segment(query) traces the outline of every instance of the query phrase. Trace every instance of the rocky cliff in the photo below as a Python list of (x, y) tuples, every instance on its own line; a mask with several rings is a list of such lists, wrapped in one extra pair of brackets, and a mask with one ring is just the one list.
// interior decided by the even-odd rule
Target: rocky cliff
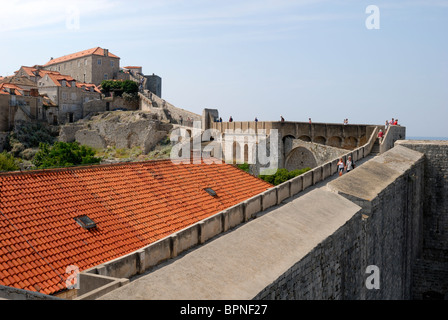
[(76, 141), (83, 145), (86, 145), (96, 149), (103, 149), (109, 147), (114, 147), (118, 149), (140, 147), (145, 154), (149, 152), (161, 140), (167, 136), (172, 128), (171, 124), (162, 123), (153, 115), (148, 112), (140, 111), (115, 111), (111, 112), (107, 112), (94, 116), (89, 119), (66, 125), (61, 127), (59, 137), (59, 141), (70, 142)]

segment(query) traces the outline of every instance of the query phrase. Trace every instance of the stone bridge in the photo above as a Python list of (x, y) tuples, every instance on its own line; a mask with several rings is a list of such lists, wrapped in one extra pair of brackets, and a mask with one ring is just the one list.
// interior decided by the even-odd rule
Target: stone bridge
[[(263, 131), (268, 137), (273, 130), (277, 130), (278, 136), (278, 155), (279, 160), (278, 164), (279, 168), (297, 169), (308, 166), (312, 168), (320, 164), (316, 150), (316, 145), (326, 146), (325, 151), (329, 151), (332, 157), (336, 154), (343, 154), (347, 150), (352, 150), (365, 144), (376, 127), (382, 127), (382, 126), (355, 124), (351, 125), (324, 123), (290, 122), (281, 122), (265, 121), (257, 122), (253, 121), (235, 122), (222, 122), (208, 121), (203, 119), (203, 128), (215, 130), (225, 136), (226, 132), (241, 132), (242, 134), (250, 132), (258, 133)], [(248, 147), (234, 145), (234, 154), (238, 153), (237, 149), (241, 149), (244, 155), (244, 160), (247, 160)], [(322, 153), (322, 148), (320, 148), (318, 153)], [(323, 163), (327, 160), (323, 158)]]

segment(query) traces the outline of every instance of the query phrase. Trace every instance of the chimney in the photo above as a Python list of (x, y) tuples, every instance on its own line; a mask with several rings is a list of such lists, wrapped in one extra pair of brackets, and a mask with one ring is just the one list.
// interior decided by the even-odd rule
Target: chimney
[(109, 51), (108, 53), (108, 49), (104, 49), (104, 56), (106, 56), (107, 58)]

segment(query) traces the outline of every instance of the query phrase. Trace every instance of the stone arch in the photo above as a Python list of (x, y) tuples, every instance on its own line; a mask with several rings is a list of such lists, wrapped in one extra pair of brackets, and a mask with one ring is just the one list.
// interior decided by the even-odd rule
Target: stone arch
[(342, 145), (342, 138), (337, 136), (333, 136), (328, 139), (327, 145), (334, 147), (336, 147), (340, 148)]
[(241, 161), (241, 147), (239, 142), (235, 141), (233, 143), (233, 156), (232, 163), (235, 164)]
[(314, 143), (323, 144), (321, 145), (326, 145), (326, 138), (322, 136), (318, 136), (314, 138)]
[(301, 169), (309, 167), (309, 168), (313, 168), (317, 166), (317, 162), (315, 157), (311, 151), (306, 148), (302, 147), (297, 147), (292, 150), (287, 157), (285, 163), (285, 168), (290, 171), (297, 169)]
[(350, 136), (344, 139), (344, 147), (351, 148), (356, 148), (358, 145), (358, 139), (356, 137)]
[(283, 136), (282, 140), (283, 144), (283, 149), (284, 155), (288, 154), (292, 149), (293, 145), (293, 141), (295, 138), (295, 136), (291, 135), (285, 135), (287, 136)]
[(248, 163), (249, 161), (249, 146), (250, 145), (246, 144), (244, 146), (244, 163)]
[(311, 138), (310, 137), (306, 135), (303, 135), (298, 138), (298, 139), (303, 141), (310, 142), (311, 142)]

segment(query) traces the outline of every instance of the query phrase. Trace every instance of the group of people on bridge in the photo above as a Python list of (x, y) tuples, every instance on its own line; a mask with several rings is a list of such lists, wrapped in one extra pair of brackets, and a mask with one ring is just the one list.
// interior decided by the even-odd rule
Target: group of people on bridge
[(342, 157), (340, 158), (338, 164), (337, 162), (339, 176), (343, 176), (342, 175), (344, 171), (348, 173), (349, 172), (355, 169), (356, 165), (351, 156), (348, 156), (347, 162), (345, 164)]

